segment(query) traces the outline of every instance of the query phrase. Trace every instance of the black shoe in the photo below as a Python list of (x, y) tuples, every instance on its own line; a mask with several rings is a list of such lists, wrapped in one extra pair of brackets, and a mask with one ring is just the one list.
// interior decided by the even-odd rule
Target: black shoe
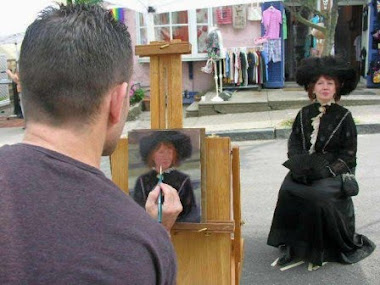
[(277, 265), (281, 266), (286, 264), (290, 263), (293, 259), (291, 252), (291, 247), (289, 246), (285, 246), (284, 249), (284, 253), (279, 259), (277, 263)]

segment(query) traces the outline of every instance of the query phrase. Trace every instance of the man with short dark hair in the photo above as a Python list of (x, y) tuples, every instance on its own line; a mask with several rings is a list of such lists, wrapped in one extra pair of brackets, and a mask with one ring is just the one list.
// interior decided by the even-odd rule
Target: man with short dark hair
[[(49, 7), (27, 29), (22, 45), (20, 60), (20, 77), (23, 89), (23, 100), (27, 129), (22, 143), (0, 147), (0, 284), (175, 284), (176, 266), (175, 254), (167, 232), (174, 223), (182, 208), (176, 189), (162, 183), (153, 190), (148, 198), (145, 211), (119, 189), (99, 170), (101, 155), (110, 155), (115, 148), (125, 123), (129, 107), (128, 86), (132, 71), (132, 53), (130, 36), (125, 26), (114, 20), (108, 11), (96, 5), (62, 5), (58, 8)], [(161, 188), (165, 199), (163, 205), (163, 225), (157, 223), (157, 199)]]

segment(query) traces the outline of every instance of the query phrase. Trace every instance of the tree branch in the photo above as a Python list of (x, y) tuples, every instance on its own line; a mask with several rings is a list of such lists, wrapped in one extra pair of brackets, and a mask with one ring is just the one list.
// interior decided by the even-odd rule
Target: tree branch
[(309, 27), (316, 29), (320, 31), (324, 34), (326, 33), (326, 27), (320, 26), (306, 19), (299, 14), (297, 13), (294, 14), (294, 15), (297, 20), (298, 21), (303, 24)]

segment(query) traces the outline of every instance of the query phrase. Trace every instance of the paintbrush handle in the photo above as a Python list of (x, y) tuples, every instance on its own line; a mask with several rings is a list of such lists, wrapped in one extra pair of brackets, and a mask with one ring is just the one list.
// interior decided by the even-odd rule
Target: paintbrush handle
[(162, 195), (162, 191), (160, 188), (160, 192), (158, 198), (158, 222), (161, 223), (162, 223), (162, 199), (163, 201), (162, 197), (163, 199)]
[[(158, 222), (161, 223), (162, 223), (162, 204), (163, 200), (162, 191), (160, 188), (159, 192), (158, 203)], [(162, 183), (163, 179), (162, 171), (162, 167), (160, 165), (160, 172), (158, 184), (160, 185)]]

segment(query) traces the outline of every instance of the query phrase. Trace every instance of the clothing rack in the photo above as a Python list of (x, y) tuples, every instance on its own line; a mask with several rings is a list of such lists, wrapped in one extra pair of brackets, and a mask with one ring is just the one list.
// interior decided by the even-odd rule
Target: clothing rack
[[(225, 90), (248, 89), (256, 89), (260, 90), (261, 88), (260, 84), (250, 84), (243, 86), (223, 86), (222, 62), (222, 60), (225, 60), (225, 56), (221, 56), (223, 57), (213, 58), (212, 60), (214, 68), (214, 78), (215, 82), (216, 94), (211, 100), (211, 101), (216, 102), (220, 102), (225, 101), (218, 95), (224, 91)], [(226, 54), (229, 51), (242, 50), (248, 52), (252, 50), (258, 51), (256, 50), (262, 51), (263, 49), (263, 45), (261, 44), (259, 45), (246, 46), (234, 47), (224, 47), (223, 50), (222, 54)], [(219, 74), (217, 73), (219, 68)]]
[[(229, 52), (236, 52), (236, 51), (240, 52), (244, 52), (247, 54), (250, 52), (260, 51), (260, 52), (264, 50), (263, 44), (257, 44), (248, 46), (230, 47), (225, 47), (224, 50), (225, 55)], [(257, 82), (259, 83), (254, 84), (240, 85), (228, 85), (224, 84), (224, 87), (221, 83), (220, 86), (220, 93), (224, 90), (228, 90), (247, 89), (256, 89), (260, 90), (261, 88), (261, 83)], [(219, 81), (223, 83), (223, 77), (222, 70), (221, 65), (222, 67), (222, 61), (220, 61), (219, 66)], [(248, 79), (246, 79), (247, 81), (248, 83)]]
[(259, 50), (263, 50), (263, 44), (258, 44), (260, 45), (245, 46), (241, 47), (243, 46), (237, 47), (228, 47), (223, 49), (225, 50), (228, 51), (226, 50), (237, 49), (255, 49), (259, 48)]

